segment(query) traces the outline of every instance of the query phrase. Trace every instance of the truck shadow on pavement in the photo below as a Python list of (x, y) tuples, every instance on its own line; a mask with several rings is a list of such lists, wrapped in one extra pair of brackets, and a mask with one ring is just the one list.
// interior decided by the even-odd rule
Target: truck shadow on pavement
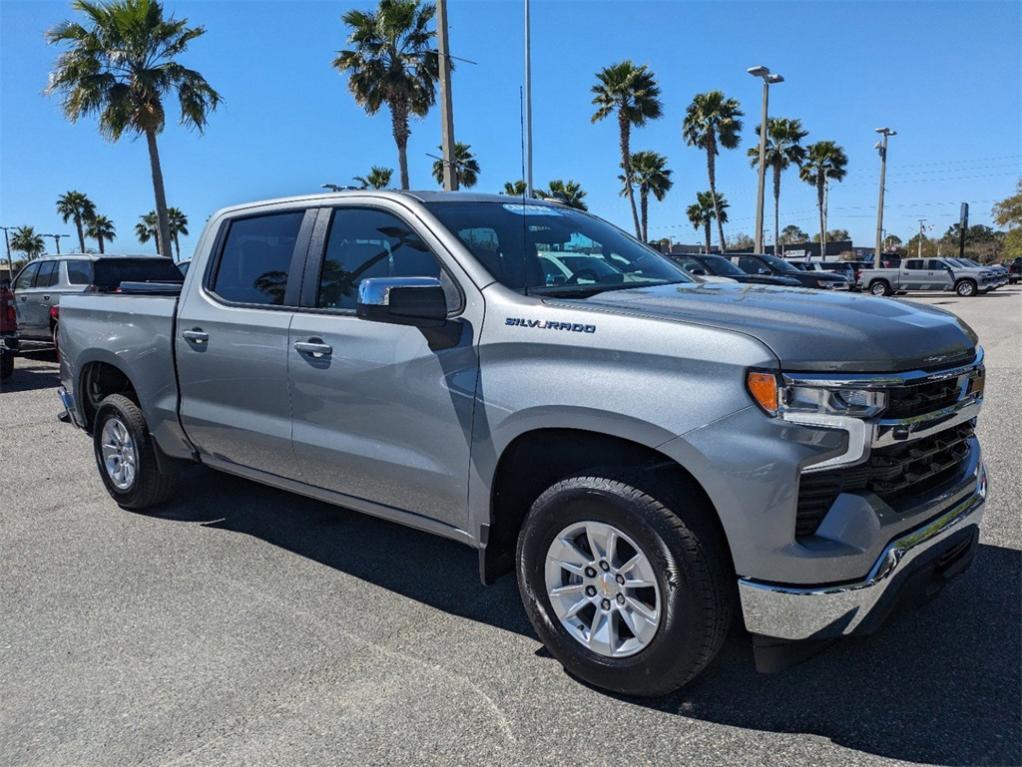
[(9, 379), (0, 382), (0, 393), (15, 392), (24, 392), (50, 388), (54, 390), (54, 397), (53, 402), (57, 403), (56, 390), (60, 384), (59, 375), (59, 366), (55, 363), (52, 353), (46, 352), (35, 352), (30, 355), (25, 355), (16, 359), (14, 372)]
[[(1022, 552), (983, 544), (970, 570), (927, 607), (889, 623), (873, 637), (836, 644), (824, 654), (775, 676), (755, 672), (749, 639), (735, 628), (717, 660), (690, 686), (665, 698), (646, 700), (607, 695), (623, 705), (756, 731), (812, 735), (868, 754), (925, 764), (1005, 765), (1022, 763)], [(188, 471), (189, 500), (175, 500), (151, 516), (200, 524), (251, 536), (448, 613), (535, 637), (521, 606), (514, 577), (509, 574), (487, 589), (479, 583), (477, 554), (462, 545), (381, 520), (275, 490), (233, 477), (198, 468)], [(562, 673), (551, 660), (550, 673)]]

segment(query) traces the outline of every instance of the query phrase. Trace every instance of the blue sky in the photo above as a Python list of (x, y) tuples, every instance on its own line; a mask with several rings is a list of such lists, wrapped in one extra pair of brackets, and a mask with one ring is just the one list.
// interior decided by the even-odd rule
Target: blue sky
[[(695, 93), (717, 88), (740, 100), (747, 114), (742, 146), (718, 159), (718, 187), (732, 203), (728, 235), (753, 230), (756, 178), (745, 157), (759, 114), (760, 84), (744, 71), (760, 62), (785, 75), (786, 82), (772, 89), (770, 115), (802, 118), (811, 140), (835, 139), (849, 154), (848, 177), (830, 192), (830, 226), (849, 229), (858, 245), (873, 244), (879, 166), (873, 129), (886, 124), (898, 130), (889, 152), (886, 228), (907, 240), (924, 216), (939, 234), (957, 219), (959, 201), (971, 202), (973, 223), (988, 223), (992, 202), (1010, 193), (1022, 167), (1020, 4), (1015, 2), (760, 2), (548, 2), (533, 0), (533, 39), (535, 176), (538, 186), (553, 178), (576, 178), (587, 190), (590, 209), (628, 228), (628, 204), (619, 195), (617, 129), (612, 119), (593, 126), (590, 89), (597, 69), (627, 57), (650, 66), (663, 87), (664, 117), (635, 132), (632, 150), (653, 149), (668, 156), (676, 185), (663, 202), (651, 205), (650, 236), (699, 242), (683, 214), (696, 192), (707, 188), (704, 154), (683, 144), (680, 129), (685, 107)], [(183, 255), (190, 253), (205, 219), (220, 206), (254, 199), (316, 191), (322, 182), (347, 183), (374, 164), (398, 167), (387, 114), (368, 117), (357, 107), (330, 62), (347, 35), (339, 17), (349, 7), (369, 7), (369, 2), (168, 2), (167, 10), (209, 30), (181, 60), (200, 70), (225, 98), (203, 137), (170, 121), (160, 140), (169, 204), (182, 208), (191, 220), (191, 235), (182, 242)], [(44, 31), (71, 14), (65, 2), (0, 0), (0, 225), (33, 224), (38, 231), (74, 233), (53, 210), (56, 196), (71, 188), (87, 192), (120, 232), (114, 252), (148, 250), (133, 239), (133, 224), (154, 205), (145, 142), (126, 138), (115, 144), (101, 138), (92, 119), (70, 125), (43, 89), (57, 50), (44, 43)], [(482, 166), (478, 191), (499, 191), (504, 181), (521, 178), (519, 89), (522, 81), (522, 3), (449, 0), (452, 53), (478, 64), (459, 63), (453, 78), (457, 139), (470, 143)], [(409, 157), (412, 187), (436, 188), (429, 171), (440, 135), (436, 110), (413, 124)], [(782, 221), (816, 231), (815, 195), (792, 170), (782, 184)]]

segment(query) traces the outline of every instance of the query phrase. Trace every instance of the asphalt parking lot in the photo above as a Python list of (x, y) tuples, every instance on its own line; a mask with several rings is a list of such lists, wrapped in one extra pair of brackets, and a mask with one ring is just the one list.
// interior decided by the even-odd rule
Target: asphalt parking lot
[(476, 553), (457, 544), (200, 468), (189, 472), (176, 500), (153, 516), (120, 511), (102, 488), (85, 434), (57, 421), (56, 366), (44, 355), (21, 358), (0, 396), (0, 765), (525, 764), (871, 765), (892, 763), (1010, 765), (1022, 764), (1022, 530), (1022, 398), (1022, 288), (1006, 287), (989, 296), (961, 299), (949, 294), (912, 298), (957, 312), (978, 332), (987, 352), (987, 401), (979, 429), (993, 485), (976, 562), (934, 602), (869, 639), (848, 642), (799, 667), (771, 677), (755, 673), (747, 640), (734, 631), (718, 661), (693, 685), (663, 700), (629, 700), (601, 693), (570, 679), (542, 649), (526, 620), (511, 576), (486, 589), (478, 583)]

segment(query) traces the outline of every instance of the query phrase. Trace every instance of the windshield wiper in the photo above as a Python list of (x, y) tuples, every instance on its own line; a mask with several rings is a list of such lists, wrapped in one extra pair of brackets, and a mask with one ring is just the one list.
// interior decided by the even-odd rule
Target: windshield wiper
[(621, 290), (638, 289), (676, 284), (690, 284), (686, 281), (678, 280), (679, 281), (635, 283), (620, 283), (609, 285), (600, 285), (596, 284), (590, 285), (564, 286), (543, 286), (530, 288), (530, 293), (542, 296), (572, 298), (588, 298), (604, 292)]

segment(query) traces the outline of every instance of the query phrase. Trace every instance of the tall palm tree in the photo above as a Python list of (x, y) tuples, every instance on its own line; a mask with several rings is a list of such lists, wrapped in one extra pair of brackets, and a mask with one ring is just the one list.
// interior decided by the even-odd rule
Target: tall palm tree
[(645, 65), (637, 66), (629, 59), (609, 66), (597, 73), (597, 84), (592, 87), (593, 98), (592, 102), (597, 108), (591, 119), (594, 124), (616, 112), (618, 121), (621, 165), (626, 182), (627, 192), (637, 238), (642, 236), (633, 188), (633, 173), (631, 165), (630, 137), (632, 128), (644, 125), (648, 120), (659, 118), (663, 112), (659, 89), (654, 75)]
[[(661, 154), (650, 151), (635, 152), (631, 157), (631, 165), (633, 172), (633, 183), (638, 187), (640, 203), (640, 216), (641, 232), (640, 237), (644, 242), (648, 242), (648, 199), (651, 192), (658, 201), (662, 201), (673, 184), (670, 178), (673, 172), (666, 167), (667, 159)], [(626, 194), (628, 190), (627, 180), (623, 176), (619, 178), (624, 184), (622, 195)]]
[(528, 190), (524, 180), (517, 180), (512, 182), (510, 181), (504, 183), (503, 191), (502, 193), (509, 196), (524, 196)]
[[(468, 189), (477, 183), (480, 167), (477, 160), (471, 150), (470, 145), (459, 142), (455, 142), (454, 160), (459, 186)], [(432, 171), (434, 179), (442, 186), (444, 173), (443, 161), (439, 159), (433, 163)], [(438, 148), (442, 151), (442, 146)]]
[[(687, 144), (706, 150), (709, 187), (715, 204), (720, 201), (716, 192), (715, 163), (720, 147), (733, 150), (740, 142), (741, 118), (743, 114), (738, 101), (732, 98), (727, 98), (721, 91), (712, 91), (705, 93), (697, 94), (687, 109), (683, 124), (683, 137)], [(725, 240), (723, 227), (726, 217), (722, 216), (719, 208), (715, 208), (715, 215), (720, 243), (721, 253), (725, 251)]]
[(806, 146), (806, 158), (800, 169), (800, 178), (805, 182), (815, 187), (817, 192), (817, 201), (819, 214), (821, 255), (826, 254), (827, 232), (827, 201), (830, 179), (841, 181), (846, 174), (847, 157), (843, 149), (833, 141), (821, 141)]
[(83, 23), (66, 20), (47, 33), (49, 43), (65, 45), (50, 76), (48, 93), (62, 93), (64, 114), (72, 121), (98, 113), (100, 133), (115, 141), (127, 132), (146, 136), (158, 223), (158, 250), (165, 258), (171, 256), (166, 197), (157, 140), (166, 123), (164, 98), (176, 93), (180, 106), (180, 122), (203, 132), (209, 114), (222, 100), (201, 74), (178, 63), (175, 58), (186, 50), (189, 44), (206, 32), (202, 26), (188, 27), (188, 20), (164, 17), (163, 6), (156, 0), (109, 0), (105, 2), (75, 0), (71, 7), (84, 15)]
[(95, 214), (95, 205), (85, 194), (77, 191), (71, 190), (58, 197), (56, 209), (65, 224), (72, 219), (75, 224), (79, 241), (79, 252), (85, 253), (85, 233), (83, 224), (89, 221)]
[(176, 256), (176, 260), (181, 261), (179, 241), (179, 235), (188, 235), (188, 218), (181, 210), (175, 207), (170, 207), (168, 210), (170, 237), (174, 244)]
[(410, 115), (425, 116), (435, 101), (435, 88), (439, 73), (438, 54), (433, 48), (434, 30), (428, 28), (435, 13), (435, 6), (431, 4), (420, 5), (419, 0), (381, 0), (376, 11), (350, 10), (341, 17), (350, 30), (348, 41), (353, 49), (339, 51), (332, 66), (343, 74), (348, 73), (348, 87), (356, 102), (372, 116), (386, 103), (391, 114), (392, 132), (398, 151), (401, 189), (409, 189), (407, 144), (410, 133), (409, 122)]
[(138, 221), (135, 226), (135, 230), (136, 236), (139, 242), (144, 244), (151, 239), (158, 238), (158, 222), (155, 211), (149, 211), (148, 213), (140, 216)]
[(358, 184), (360, 189), (386, 189), (390, 184), (393, 172), (392, 169), (379, 166), (372, 166), (370, 172), (365, 176), (357, 176), (352, 179)]
[(10, 243), (10, 248), (25, 254), (27, 260), (31, 261), (43, 254), (45, 250), (45, 246), (42, 234), (37, 234), (32, 226), (21, 226), (11, 230)]
[[(715, 194), (711, 191), (697, 193), (696, 202), (687, 208), (687, 216), (695, 229), (703, 228), (705, 239), (705, 252), (710, 254), (711, 246), (711, 224), (718, 216), (723, 217), (723, 222), (727, 222), (727, 210), (729, 205), (723, 194)], [(722, 247), (721, 252), (725, 252)]]
[[(767, 118), (767, 141), (765, 149), (766, 166), (772, 170), (773, 184), (775, 231), (774, 242), (776, 254), (779, 250), (783, 251), (779, 225), (779, 203), (782, 172), (792, 165), (801, 166), (805, 158), (806, 150), (800, 143), (809, 133), (802, 129), (800, 120), (783, 118)], [(752, 166), (757, 168), (759, 161), (759, 151), (758, 147), (749, 147), (748, 154)], [(756, 133), (760, 132), (760, 126), (756, 126)]]
[(88, 237), (92, 238), (97, 240), (98, 248), (101, 255), (105, 252), (104, 247), (104, 243), (116, 239), (116, 231), (112, 221), (106, 216), (98, 215), (100, 216), (94, 216), (89, 220), (86, 232)]
[(536, 190), (537, 197), (557, 200), (572, 208), (585, 211), (589, 209), (584, 201), (586, 193), (579, 183), (570, 179), (566, 181), (558, 179), (550, 182), (547, 190)]

